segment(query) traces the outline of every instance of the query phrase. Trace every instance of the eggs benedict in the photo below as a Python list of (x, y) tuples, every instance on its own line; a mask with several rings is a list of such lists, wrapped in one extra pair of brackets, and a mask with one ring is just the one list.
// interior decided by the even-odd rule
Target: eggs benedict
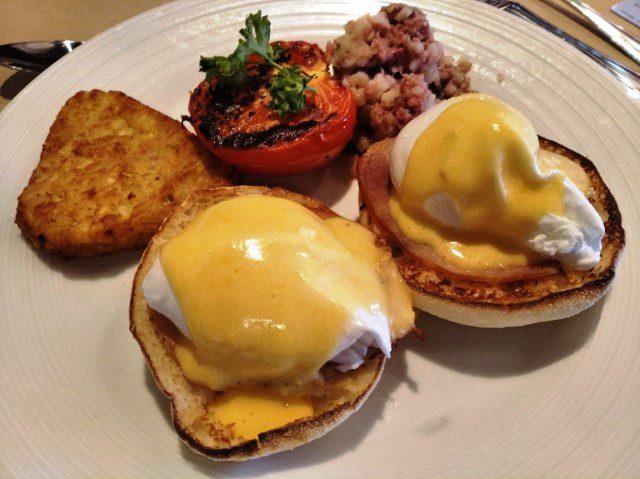
[(167, 220), (145, 252), (134, 282), (131, 307), (131, 330), (144, 351), (159, 386), (171, 398), (174, 422), (180, 435), (189, 445), (213, 458), (239, 460), (293, 448), (325, 433), (358, 409), (377, 382), (393, 341), (412, 330), (414, 316), (410, 295), (386, 247), (381, 248), (375, 235), (360, 225), (340, 217), (315, 200), (278, 189), (237, 187), (198, 191)]
[(357, 174), (364, 206), (361, 222), (383, 236), (398, 252), (396, 259), (401, 272), (413, 290), (415, 303), (420, 309), (460, 323), (486, 327), (515, 326), (570, 316), (593, 304), (606, 290), (612, 278), (617, 257), (624, 244), (624, 232), (615, 200), (590, 161), (566, 148), (537, 136), (531, 123), (518, 111), (496, 98), (479, 94), (467, 94), (442, 102), (410, 122), (394, 140), (386, 140), (372, 146), (358, 161)]

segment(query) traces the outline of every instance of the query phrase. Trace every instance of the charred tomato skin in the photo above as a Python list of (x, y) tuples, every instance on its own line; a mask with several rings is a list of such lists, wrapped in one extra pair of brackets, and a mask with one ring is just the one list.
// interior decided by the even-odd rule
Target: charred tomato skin
[(309, 85), (316, 89), (318, 93), (306, 92), (307, 106), (303, 112), (282, 117), (266, 107), (270, 99), (265, 81), (254, 81), (240, 91), (230, 92), (216, 88), (216, 80), (201, 82), (191, 94), (189, 105), (190, 120), (200, 141), (218, 158), (245, 172), (262, 175), (283, 175), (305, 172), (324, 166), (339, 154), (353, 135), (356, 119), (356, 105), (349, 88), (338, 81), (330, 77), (322, 50), (317, 45), (299, 42), (276, 42), (280, 46), (287, 49), (287, 65), (298, 64), (305, 73), (316, 76)]

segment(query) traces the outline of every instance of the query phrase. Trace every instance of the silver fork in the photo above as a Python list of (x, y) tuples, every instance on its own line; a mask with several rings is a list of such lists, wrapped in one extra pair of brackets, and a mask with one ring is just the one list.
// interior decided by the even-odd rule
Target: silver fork
[(478, 0), (484, 3), (488, 4), (521, 18), (546, 30), (577, 48), (603, 67), (613, 76), (625, 85), (631, 94), (636, 98), (640, 98), (640, 74), (604, 54), (565, 32), (554, 25), (546, 21), (525, 7), (518, 3), (510, 0)]

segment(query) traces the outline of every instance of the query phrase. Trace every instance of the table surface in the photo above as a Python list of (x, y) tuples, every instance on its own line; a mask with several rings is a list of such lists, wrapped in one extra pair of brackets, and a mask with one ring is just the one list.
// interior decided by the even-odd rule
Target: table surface
[[(0, 44), (23, 41), (63, 39), (86, 40), (108, 28), (144, 11), (166, 3), (166, 0), (46, 0), (0, 0)], [(637, 70), (640, 69), (636, 64), (586, 27), (582, 19), (559, 0), (518, 0), (524, 5), (548, 21), (606, 54)], [(34, 76), (0, 67), (0, 111), (4, 108), (19, 91)], [(619, 0), (587, 0), (589, 4), (607, 18), (625, 29), (633, 35), (640, 37), (640, 29), (610, 11), (611, 6)]]

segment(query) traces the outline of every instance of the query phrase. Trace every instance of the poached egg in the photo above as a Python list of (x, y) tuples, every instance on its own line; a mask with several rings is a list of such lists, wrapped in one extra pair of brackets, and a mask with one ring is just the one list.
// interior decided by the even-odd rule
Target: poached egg
[(602, 219), (586, 197), (590, 187), (589, 178), (579, 166), (562, 156), (540, 150), (538, 137), (533, 126), (520, 112), (496, 98), (481, 94), (467, 94), (441, 102), (408, 123), (395, 140), (391, 153), (390, 173), (393, 189), (390, 205), (392, 214), (405, 234), (415, 240), (432, 245), (437, 253), (453, 263), (473, 268), (519, 265), (545, 258), (557, 260), (567, 269), (590, 269), (599, 262), (604, 228)]
[(358, 224), (340, 217), (322, 218), (296, 202), (271, 196), (247, 195), (223, 201), (202, 212), (180, 233), (165, 244), (144, 280), (142, 290), (149, 307), (167, 317), (182, 334), (175, 348), (176, 359), (187, 378), (214, 391), (270, 385), (280, 392), (302, 387), (317, 378), (321, 367), (328, 362), (336, 362), (336, 368), (344, 371), (361, 366), (370, 347), (378, 348), (388, 357), (392, 340), (405, 334), (413, 327), (414, 316), (410, 293), (399, 274), (389, 252), (377, 246), (375, 235)]

